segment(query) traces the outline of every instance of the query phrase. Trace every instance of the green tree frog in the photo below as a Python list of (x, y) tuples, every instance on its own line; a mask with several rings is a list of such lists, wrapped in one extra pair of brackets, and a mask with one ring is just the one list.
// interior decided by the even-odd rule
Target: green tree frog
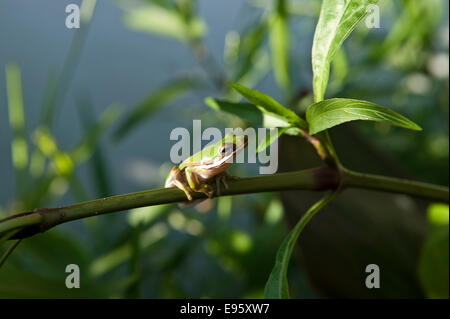
[(248, 142), (247, 136), (242, 136), (227, 134), (223, 139), (211, 145), (206, 147), (199, 152), (186, 159), (178, 166), (173, 167), (165, 181), (165, 187), (177, 187), (185, 193), (189, 201), (192, 201), (192, 192), (201, 192), (212, 198), (214, 192), (213, 187), (208, 183), (214, 180), (216, 181), (217, 191), (220, 192), (219, 187), (221, 181), (227, 189), (226, 179), (231, 177), (226, 170), (238, 153), (242, 151), (247, 146)]

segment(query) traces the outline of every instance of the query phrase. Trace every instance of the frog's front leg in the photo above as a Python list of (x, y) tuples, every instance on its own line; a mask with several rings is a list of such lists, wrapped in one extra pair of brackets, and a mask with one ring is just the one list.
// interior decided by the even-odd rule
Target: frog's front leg
[(213, 189), (210, 185), (206, 183), (202, 183), (199, 179), (198, 176), (195, 171), (192, 170), (192, 168), (188, 167), (185, 170), (186, 178), (189, 185), (191, 189), (197, 192), (201, 192), (205, 194), (210, 198), (212, 198), (214, 194), (214, 190)]
[(220, 194), (221, 185), (222, 183), (226, 190), (227, 189), (229, 188), (227, 181), (228, 180), (238, 180), (239, 178), (240, 177), (230, 175), (227, 171), (224, 171), (216, 176), (215, 178), (217, 193), (219, 196)]
[(220, 192), (221, 187), (221, 183), (224, 185), (225, 189), (228, 189), (229, 187), (227, 182), (226, 181), (230, 176), (225, 170), (223, 173), (219, 174), (215, 177), (216, 186), (217, 194), (220, 195), (221, 191)]
[(219, 174), (214, 178), (216, 182), (217, 195), (221, 195), (220, 194), (221, 185), (222, 183), (226, 190), (227, 189), (229, 188), (227, 181), (234, 181), (240, 179), (240, 177), (238, 176), (234, 176), (230, 175), (227, 171), (223, 171), (225, 172)]
[(174, 166), (171, 171), (165, 183), (165, 187), (172, 187), (174, 186), (178, 188), (183, 191), (186, 195), (189, 201), (192, 201), (192, 191), (188, 184), (187, 182), (186, 184), (186, 177), (184, 172), (180, 170), (178, 166)]

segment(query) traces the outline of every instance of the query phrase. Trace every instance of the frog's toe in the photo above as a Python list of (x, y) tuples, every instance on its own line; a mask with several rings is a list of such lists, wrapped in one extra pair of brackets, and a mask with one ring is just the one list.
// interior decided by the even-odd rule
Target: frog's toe
[(229, 188), (227, 181), (226, 181), (228, 177), (225, 175), (220, 175), (215, 178), (216, 185), (216, 189), (217, 195), (221, 195), (221, 189), (222, 185), (222, 183), (226, 190), (227, 189)]
[(190, 190), (185, 187), (179, 187), (179, 189), (181, 189), (185, 194), (189, 201), (192, 201), (193, 199), (192, 195), (191, 194)]
[(200, 188), (200, 192), (201, 192), (207, 195), (209, 199), (213, 198), (214, 194), (214, 189), (209, 185), (203, 185), (201, 189)]
[(221, 196), (220, 195), (220, 179), (219, 177), (215, 179), (216, 185), (216, 189), (217, 195)]
[(223, 177), (222, 179), (221, 177), (221, 181), (226, 189), (230, 188), (229, 187), (229, 186), (227, 182), (225, 177)]
[(185, 193), (189, 201), (192, 201), (193, 199), (190, 193), (186, 191), (185, 192)]
[(214, 196), (214, 191), (210, 190), (206, 190), (202, 192), (207, 195), (209, 199), (212, 199)]

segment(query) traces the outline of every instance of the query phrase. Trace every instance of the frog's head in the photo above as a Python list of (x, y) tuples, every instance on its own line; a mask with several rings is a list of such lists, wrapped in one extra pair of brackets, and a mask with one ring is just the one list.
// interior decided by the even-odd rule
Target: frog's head
[(248, 145), (248, 140), (247, 136), (243, 135), (237, 135), (227, 134), (221, 141), (204, 149), (201, 155), (203, 159), (196, 164), (192, 165), (187, 164), (187, 166), (195, 166), (197, 169), (214, 171), (214, 175), (220, 173), (226, 170), (228, 166), (232, 163), (233, 159)]
[(243, 135), (237, 135), (227, 134), (223, 140), (218, 150), (215, 160), (217, 161), (221, 161), (224, 159), (231, 162), (230, 160), (235, 158), (248, 144), (248, 140), (247, 136)]

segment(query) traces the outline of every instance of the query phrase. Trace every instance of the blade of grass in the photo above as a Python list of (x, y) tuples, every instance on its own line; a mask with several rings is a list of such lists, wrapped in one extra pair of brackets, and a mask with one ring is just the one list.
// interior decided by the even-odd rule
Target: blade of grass
[(286, 97), (290, 99), (291, 91), (291, 82), (289, 72), (289, 52), (290, 44), (288, 24), (288, 15), (286, 7), (286, 0), (277, 0), (276, 9), (270, 19), (270, 33), (269, 33), (272, 61), (274, 70), (275, 78), (279, 86), (283, 91)]
[(6, 65), (6, 80), (8, 103), (9, 117), (9, 121), (12, 132), (12, 139), (11, 146), (12, 160), (16, 177), (16, 197), (20, 197), (20, 191), (24, 185), (27, 175), (26, 171), (28, 164), (28, 146), (26, 138), (26, 133), (24, 107), (20, 67), (16, 64), (10, 63)]
[(41, 120), (40, 122), (43, 126), (51, 128), (58, 106), (62, 105), (74, 76), (88, 32), (97, 1), (95, 0), (83, 0), (80, 12), (80, 21), (81, 23), (80, 28), (76, 29), (67, 55), (64, 62), (62, 70), (58, 77), (58, 81), (51, 92), (48, 96), (48, 99), (42, 107)]
[(162, 108), (165, 105), (170, 102), (176, 100), (198, 85), (198, 80), (190, 77), (183, 77), (178, 79), (170, 81), (169, 83), (147, 96), (144, 100), (137, 104), (134, 108), (125, 118), (114, 133), (113, 136), (114, 141), (118, 142), (126, 136), (140, 124)]
[[(99, 143), (97, 143), (92, 154), (89, 164), (91, 173), (98, 197), (106, 197), (112, 194), (111, 182), (111, 178), (109, 174), (108, 163), (104, 158), (102, 145)], [(93, 111), (93, 105), (89, 99), (83, 99), (83, 101), (80, 101), (78, 109), (78, 115), (82, 126), (84, 131), (87, 131), (93, 128), (94, 122), (91, 120), (96, 117)]]
[(239, 62), (239, 66), (236, 74), (233, 78), (237, 81), (242, 81), (242, 79), (246, 74), (252, 70), (252, 61), (255, 60), (255, 55), (259, 52), (261, 48), (264, 45), (268, 29), (267, 21), (264, 15), (260, 22), (257, 22), (256, 26), (247, 31), (242, 37), (242, 45), (239, 51), (239, 55), (241, 58)]

